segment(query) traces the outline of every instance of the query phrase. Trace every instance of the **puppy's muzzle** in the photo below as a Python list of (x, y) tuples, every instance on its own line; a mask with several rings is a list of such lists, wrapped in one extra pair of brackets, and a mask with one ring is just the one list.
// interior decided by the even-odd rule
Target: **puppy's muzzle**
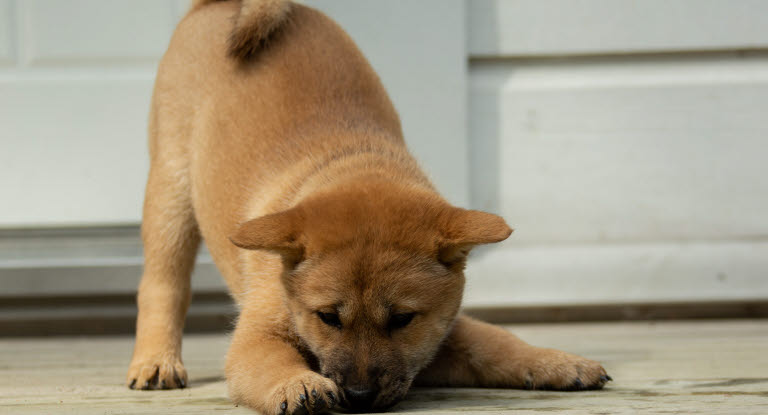
[(345, 405), (347, 410), (354, 412), (362, 412), (371, 410), (379, 392), (373, 389), (354, 387), (355, 388), (344, 388)]

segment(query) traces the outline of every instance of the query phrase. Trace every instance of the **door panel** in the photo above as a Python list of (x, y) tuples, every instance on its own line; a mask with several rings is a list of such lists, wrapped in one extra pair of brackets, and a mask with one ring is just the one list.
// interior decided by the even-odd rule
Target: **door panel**
[[(147, 166), (146, 143), (146, 122), (155, 69), (176, 23), (185, 8), (183, 0), (116, 1), (112, 0), (40, 0), (18, 1), (0, 0), (0, 26), (0, 183), (6, 203), (0, 203), (0, 228), (133, 224), (139, 223)], [(392, 3), (373, 1), (345, 2), (322, 1), (316, 3), (349, 30), (379, 72), (401, 114), (408, 143), (449, 199), (461, 204), (467, 203), (466, 117), (464, 25), (464, 3), (459, 0), (429, 0), (405, 7), (392, 7)]]

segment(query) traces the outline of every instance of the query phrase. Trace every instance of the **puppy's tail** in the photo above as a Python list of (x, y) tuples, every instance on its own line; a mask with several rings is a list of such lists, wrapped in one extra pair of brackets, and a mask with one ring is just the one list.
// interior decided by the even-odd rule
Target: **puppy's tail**
[[(286, 21), (292, 5), (289, 0), (240, 0), (241, 8), (229, 39), (228, 50), (229, 55), (238, 59), (246, 59), (256, 53), (276, 30)], [(202, 6), (221, 0), (194, 0), (192, 11)]]

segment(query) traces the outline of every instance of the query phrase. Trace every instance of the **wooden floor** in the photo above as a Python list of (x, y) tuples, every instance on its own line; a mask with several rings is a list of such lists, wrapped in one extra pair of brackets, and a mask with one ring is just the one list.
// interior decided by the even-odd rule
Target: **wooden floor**
[[(703, 413), (768, 414), (768, 320), (732, 320), (699, 322), (555, 324), (509, 326), (518, 335), (533, 344), (561, 348), (601, 361), (614, 379), (605, 390), (585, 392), (547, 392), (512, 390), (455, 389), (416, 389), (394, 411), (444, 414), (499, 413), (531, 414), (545, 412), (570, 414)], [(131, 391), (121, 385), (132, 347), (132, 339), (127, 337), (46, 338), (42, 339), (0, 339), (0, 414), (171, 414), (252, 413), (228, 403), (222, 372), (222, 362), (228, 339), (223, 335), (196, 335), (185, 338), (184, 359), (190, 374), (191, 388), (177, 391)]]

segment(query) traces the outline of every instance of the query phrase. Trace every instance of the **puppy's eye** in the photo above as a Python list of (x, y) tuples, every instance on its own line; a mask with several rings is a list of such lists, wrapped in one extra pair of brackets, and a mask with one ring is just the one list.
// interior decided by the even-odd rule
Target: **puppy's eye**
[(403, 328), (407, 326), (413, 319), (416, 313), (398, 313), (400, 314), (395, 314), (391, 316), (388, 325), (388, 330), (393, 330)]
[(338, 314), (332, 313), (326, 313), (317, 311), (317, 316), (326, 324), (330, 326), (335, 327), (341, 329), (342, 325), (340, 320)]

